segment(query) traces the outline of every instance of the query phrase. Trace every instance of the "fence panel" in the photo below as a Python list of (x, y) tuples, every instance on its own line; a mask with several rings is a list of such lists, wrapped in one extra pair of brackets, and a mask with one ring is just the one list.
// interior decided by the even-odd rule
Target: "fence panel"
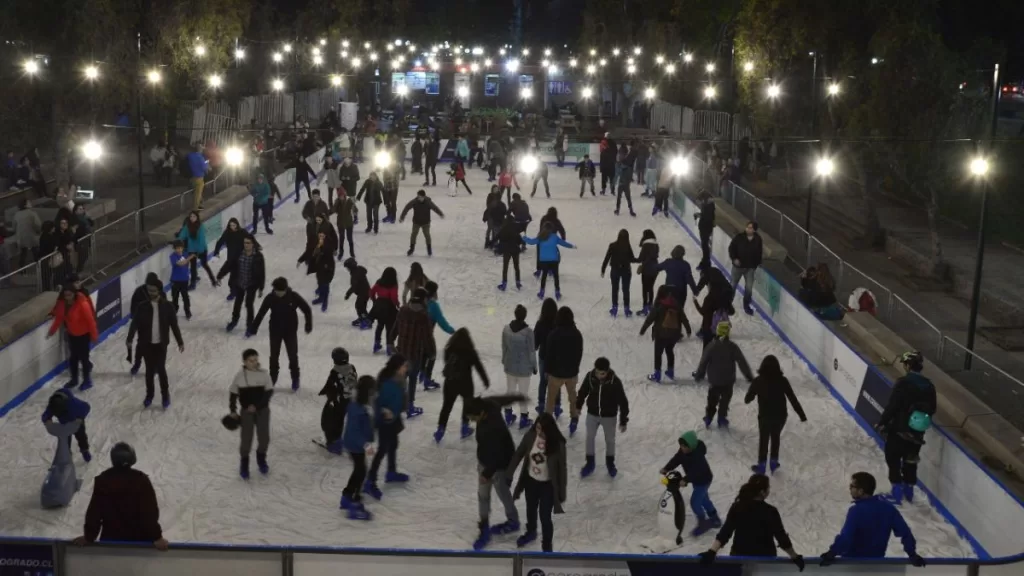
[[(935, 361), (940, 368), (951, 375), (969, 391), (997, 413), (1004, 417), (1019, 430), (1024, 430), (1024, 383), (1008, 374), (983, 358), (968, 350), (957, 342), (944, 335), (940, 355)], [(969, 369), (965, 369), (965, 362), (969, 356), (972, 364)]]
[(694, 135), (699, 138), (710, 138), (720, 135), (727, 135), (731, 119), (730, 114), (726, 112), (711, 111), (705, 110), (696, 110), (694, 113)]
[(783, 220), (781, 230), (779, 234), (779, 240), (786, 249), (790, 258), (802, 268), (804, 268), (808, 265), (809, 259), (808, 247), (810, 238), (807, 231), (788, 217), (783, 216)]
[(748, 220), (755, 220), (757, 199), (751, 194), (742, 188), (727, 181), (724, 186), (732, 190), (733, 206), (736, 210), (745, 216)]
[(291, 93), (276, 93), (264, 95), (245, 97), (239, 101), (238, 111), (239, 117), (244, 123), (249, 123), (255, 118), (258, 126), (263, 126), (269, 123), (273, 125), (290, 124), (294, 121), (294, 101)]
[(755, 198), (756, 202), (756, 218), (754, 219), (757, 223), (761, 232), (773, 238), (777, 239), (783, 224), (783, 216), (781, 212), (760, 200)]
[(887, 324), (896, 327), (898, 334), (928, 358), (941, 358), (942, 335), (939, 330), (896, 294), (892, 294), (891, 299), (892, 303)]
[(301, 115), (313, 127), (317, 126), (326, 116), (332, 106), (337, 107), (343, 94), (343, 87), (330, 87), (328, 88), (305, 91), (296, 93), (296, 114)]

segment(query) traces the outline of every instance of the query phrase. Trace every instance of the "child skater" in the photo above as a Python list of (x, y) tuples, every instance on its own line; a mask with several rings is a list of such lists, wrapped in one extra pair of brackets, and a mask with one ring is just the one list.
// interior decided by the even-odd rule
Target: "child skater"
[(654, 382), (661, 382), (662, 374), (662, 354), (666, 356), (667, 366), (665, 376), (669, 381), (674, 380), (674, 347), (682, 337), (682, 331), (684, 315), (681, 302), (675, 299), (674, 291), (671, 286), (663, 285), (658, 289), (658, 295), (651, 313), (647, 317), (640, 330), (640, 335), (643, 336), (648, 327), (652, 327), (652, 334), (655, 355), (654, 364), (655, 372), (647, 377)]
[(355, 389), (355, 396), (347, 406), (347, 420), (342, 441), (344, 449), (348, 451), (353, 463), (353, 468), (347, 484), (342, 493), (340, 508), (348, 511), (347, 518), (355, 520), (369, 520), (373, 517), (365, 508), (362, 502), (361, 491), (367, 473), (366, 457), (374, 454), (373, 446), (374, 436), (374, 423), (372, 415), (371, 398), (377, 382), (370, 376), (364, 376), (358, 379)]
[(709, 488), (714, 478), (706, 457), (707, 450), (705, 444), (698, 439), (696, 432), (692, 431), (686, 431), (678, 439), (679, 450), (659, 472), (664, 475), (678, 467), (682, 466), (684, 474), (682, 485), (692, 485), (693, 489), (690, 501), (691, 508), (698, 520), (698, 525), (692, 532), (693, 536), (700, 536), (712, 528), (721, 527), (721, 520), (708, 494)]
[(374, 422), (379, 435), (378, 446), (362, 491), (379, 501), (383, 495), (377, 484), (378, 472), (383, 459), (387, 459), (386, 483), (406, 483), (410, 476), (397, 471), (398, 436), (405, 427), (400, 414), (406, 409), (405, 394), (409, 364), (401, 354), (394, 354), (388, 358), (387, 362), (378, 375), (379, 390), (375, 400)]
[(325, 435), (325, 444), (330, 451), (337, 454), (342, 453), (342, 443), (340, 442), (344, 428), (344, 422), (349, 402), (354, 397), (357, 379), (357, 370), (349, 361), (349, 353), (343, 348), (339, 347), (332, 350), (332, 359), (333, 365), (326, 382), (318, 395), (326, 397), (326, 402), (321, 414), (321, 427)]
[(367, 279), (367, 272), (365, 267), (359, 266), (357, 262), (354, 258), (347, 258), (343, 265), (350, 274), (350, 286), (345, 295), (345, 300), (348, 300), (352, 295), (356, 296), (355, 308), (357, 317), (352, 323), (353, 326), (357, 326), (364, 330), (371, 328), (372, 322), (367, 311), (367, 306), (371, 289)]
[(647, 229), (643, 231), (640, 243), (640, 250), (637, 260), (640, 264), (636, 273), (641, 276), (642, 296), (642, 308), (638, 316), (648, 316), (654, 304), (654, 287), (659, 271), (659, 246), (653, 230)]
[(397, 337), (396, 323), (399, 307), (398, 281), (396, 270), (392, 267), (387, 267), (374, 285), (370, 289), (369, 295), (373, 303), (370, 313), (370, 322), (377, 321), (373, 352), (374, 354), (382, 352), (381, 338), (382, 332), (386, 332), (386, 352), (389, 356), (393, 354), (395, 338)]
[[(260, 368), (259, 353), (253, 349), (247, 349), (242, 353), (243, 364), (230, 386), (229, 397), (229, 406), (231, 417), (240, 420), (241, 426), (240, 451), (240, 476), (248, 481), (249, 475), (249, 455), (251, 450), (254, 430), (257, 438), (257, 462), (260, 473), (266, 475), (269, 471), (266, 457), (270, 438), (269, 424), (270, 420), (269, 402), (273, 392), (273, 383), (268, 373)], [(236, 406), (241, 404), (242, 414), (238, 414)]]
[(50, 398), (41, 418), (44, 423), (49, 422), (55, 417), (60, 424), (67, 424), (77, 420), (82, 421), (74, 435), (80, 449), (83, 458), (86, 463), (91, 461), (90, 447), (85, 425), (85, 420), (91, 409), (88, 403), (75, 397), (69, 388), (62, 388), (55, 392)]
[(717, 410), (719, 428), (729, 427), (728, 413), (735, 383), (737, 365), (749, 383), (753, 380), (753, 375), (741, 350), (729, 337), (731, 325), (728, 321), (718, 323), (716, 331), (717, 337), (705, 348), (697, 369), (693, 374), (694, 380), (700, 383), (707, 375), (709, 383), (706, 414), (703, 420), (706, 427), (710, 427)]
[(456, 331), (448, 341), (444, 349), (443, 358), (445, 365), (443, 370), (444, 380), (442, 391), (443, 403), (439, 416), (438, 426), (434, 436), (435, 442), (439, 442), (443, 439), (450, 414), (456, 400), (461, 397), (463, 401), (463, 409), (461, 421), (461, 438), (465, 439), (474, 432), (469, 425), (465, 410), (467, 402), (473, 398), (474, 391), (473, 370), (477, 372), (484, 387), (489, 389), (490, 381), (468, 330), (463, 327)]

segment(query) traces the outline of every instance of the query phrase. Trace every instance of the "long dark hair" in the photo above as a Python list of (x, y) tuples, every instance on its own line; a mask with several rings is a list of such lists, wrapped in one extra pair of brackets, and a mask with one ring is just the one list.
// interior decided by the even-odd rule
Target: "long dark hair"
[(398, 369), (407, 362), (406, 358), (400, 353), (396, 353), (389, 357), (385, 365), (378, 374), (377, 380), (379, 383), (383, 383), (393, 378)]
[(235, 224), (235, 231), (242, 230), (240, 223), (237, 218), (231, 217), (233, 218), (230, 218), (227, 224), (226, 230), (231, 230), (231, 224)]
[[(186, 218), (186, 225), (190, 238), (196, 239), (201, 225), (202, 225), (201, 217), (199, 212), (193, 209)], [(191, 216), (196, 215), (196, 219), (193, 223)]]
[(550, 455), (556, 453), (562, 445), (566, 443), (565, 437), (561, 432), (554, 417), (549, 412), (543, 412), (536, 418), (536, 424), (540, 426), (544, 436), (545, 442), (545, 453)]
[(754, 502), (770, 489), (770, 481), (767, 475), (761, 474), (753, 474), (745, 484), (741, 486), (734, 504), (745, 508)]
[(542, 227), (538, 235), (538, 240), (543, 241), (547, 240), (551, 235), (554, 231), (554, 225), (550, 221), (546, 221)]
[(549, 297), (543, 301), (537, 324), (552, 326), (554, 325), (555, 320), (558, 310), (558, 306), (555, 300)]
[(783, 375), (780, 364), (776, 356), (772, 355), (766, 355), (763, 359), (758, 370), (758, 374), (767, 378), (773, 378), (782, 377)]
[(356, 395), (355, 399), (358, 404), (366, 405), (369, 404), (372, 393), (376, 386), (376, 382), (372, 376), (364, 375), (358, 379), (356, 387)]
[(564, 306), (558, 309), (555, 320), (556, 326), (574, 326), (574, 314), (571, 308)]
[(422, 286), (426, 283), (427, 278), (421, 265), (419, 262), (413, 262), (410, 267), (410, 271), (405, 283), (408, 286)]
[(630, 248), (630, 242), (628, 230), (624, 229), (620, 229), (615, 244), (617, 248), (625, 250)]
[(558, 219), (558, 215), (557, 208), (552, 206), (547, 211), (545, 215), (546, 221), (554, 221)]
[(377, 284), (383, 287), (398, 287), (397, 271), (392, 267), (386, 267), (383, 271), (376, 283)]
[(469, 332), (467, 328), (463, 327), (455, 331), (446, 344), (445, 349), (445, 353), (446, 357), (450, 354), (461, 356), (472, 354), (476, 354), (475, 346), (472, 340)]

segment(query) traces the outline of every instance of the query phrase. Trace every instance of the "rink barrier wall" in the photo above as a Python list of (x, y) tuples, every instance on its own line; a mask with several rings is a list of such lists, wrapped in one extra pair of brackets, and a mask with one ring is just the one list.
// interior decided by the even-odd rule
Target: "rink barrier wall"
[[(957, 439), (939, 426), (933, 426), (927, 433), (919, 467), (919, 484), (935, 507), (972, 545), (980, 558), (1003, 558), (1021, 554), (1024, 547), (1019, 528), (1024, 522), (1024, 504), (979, 462)], [(880, 446), (885, 445), (873, 428), (892, 390), (893, 382), (844, 341), (827, 322), (822, 321), (807, 308), (781, 283), (763, 268), (758, 268), (754, 284), (753, 302), (760, 315), (797, 354), (869, 436)], [(680, 190), (673, 192), (674, 219), (699, 245), (699, 239), (689, 224), (698, 211), (696, 205)], [(727, 250), (732, 237), (720, 228), (716, 228), (712, 242), (713, 263), (728, 275), (732, 269)], [(737, 291), (750, 289), (742, 284)]]
[[(0, 349), (0, 418), (27, 400), (30, 396), (67, 369), (67, 349), (62, 333), (50, 338), (46, 336), (52, 319), (48, 317), (37, 325)], [(148, 273), (154, 272), (162, 279), (169, 279), (171, 246), (167, 245), (156, 249), (119, 275), (108, 279), (89, 292), (97, 315), (99, 338), (94, 349), (131, 320), (130, 302), (134, 290), (143, 284)], [(252, 229), (251, 198), (247, 196), (215, 213), (206, 215), (203, 224), (209, 244), (207, 249), (212, 249), (228, 221), (234, 216), (245, 228)], [(274, 204), (276, 209), (294, 197), (294, 169), (289, 169), (275, 177), (274, 181), (282, 192), (283, 199)], [(313, 166), (321, 165), (325, 149), (321, 149), (306, 159)], [(323, 172), (320, 168), (317, 172), (318, 180)], [(169, 291), (169, 281), (163, 288)]]
[[(333, 576), (342, 572), (347, 576), (566, 576), (676, 576), (681, 573), (690, 576), (771, 576), (794, 573), (795, 569), (787, 558), (719, 557), (714, 566), (701, 566), (697, 556), (584, 553), (557, 553), (485, 551), (343, 548), (326, 547), (238, 546), (173, 543), (168, 552), (158, 552), (149, 545), (125, 543), (99, 543), (79, 548), (67, 541), (23, 538), (0, 538), (0, 574), (49, 574), (55, 576), (91, 576), (95, 574), (117, 574), (121, 576), (219, 576), (236, 574), (250, 576)], [(911, 568), (904, 559), (841, 561), (827, 568), (819, 568), (809, 556), (806, 573), (833, 576), (873, 575), (878, 576), (1001, 576), (1019, 575), (1024, 567), (1018, 557), (1015, 564), (1002, 561), (967, 559), (934, 559), (924, 568)]]

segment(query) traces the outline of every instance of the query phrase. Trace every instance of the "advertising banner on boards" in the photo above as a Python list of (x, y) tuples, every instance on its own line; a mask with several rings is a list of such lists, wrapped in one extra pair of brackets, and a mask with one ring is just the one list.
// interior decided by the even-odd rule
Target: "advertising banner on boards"
[[(48, 545), (12, 543), (0, 543), (0, 576), (54, 576), (55, 572), (54, 566), (53, 547)], [(118, 281), (111, 284), (119, 285)]]
[(122, 316), (121, 293), (121, 285), (120, 278), (107, 283), (99, 289), (96, 302), (96, 320), (98, 332), (102, 333), (116, 324), (121, 320)]

